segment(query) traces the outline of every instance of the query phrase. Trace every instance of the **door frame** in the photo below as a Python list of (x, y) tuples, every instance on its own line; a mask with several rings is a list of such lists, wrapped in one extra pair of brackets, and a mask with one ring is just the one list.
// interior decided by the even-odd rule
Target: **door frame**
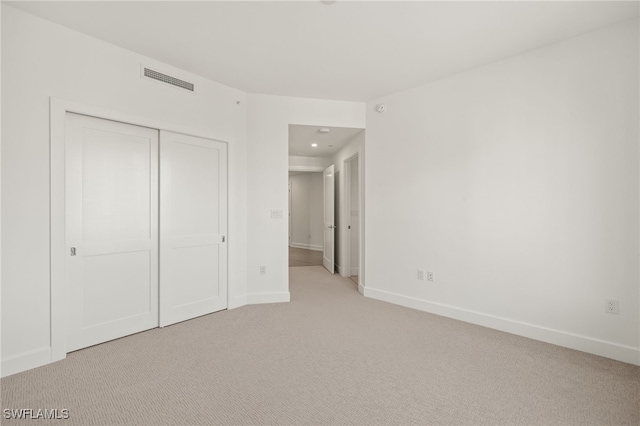
[[(345, 236), (346, 246), (344, 257), (344, 268), (345, 272), (343, 276), (348, 277), (352, 276), (352, 253), (353, 239), (351, 233), (352, 229), (350, 227), (352, 224), (351, 207), (352, 197), (351, 187), (353, 176), (352, 166), (354, 160), (358, 162), (358, 189), (360, 189), (360, 178), (359, 174), (360, 158), (357, 153), (343, 160), (343, 170), (345, 171), (344, 180), (344, 190), (345, 194), (344, 201), (344, 206), (341, 213), (344, 221), (343, 228), (347, 231)], [(359, 196), (360, 192), (358, 190), (358, 230), (360, 230), (360, 221), (361, 201)], [(360, 232), (358, 235), (358, 270), (360, 270)]]
[[(358, 280), (358, 291), (364, 295), (365, 281), (364, 277), (365, 273), (364, 263), (365, 259), (364, 253), (365, 247), (365, 234), (364, 230), (365, 224), (365, 199), (364, 176), (364, 141), (358, 149), (356, 153), (344, 159), (342, 163), (342, 168), (345, 172), (343, 178), (344, 185), (343, 189), (345, 194), (344, 201), (344, 205), (339, 213), (342, 215), (343, 227), (346, 229), (347, 224), (351, 223), (350, 205), (352, 196), (351, 191), (351, 179), (352, 173), (351, 162), (357, 159), (358, 163), (358, 220), (359, 230), (358, 243), (359, 247), (358, 254), (358, 267), (359, 271)], [(344, 258), (345, 262), (344, 269), (346, 272), (345, 276), (351, 276), (351, 253), (352, 239), (349, 231), (346, 241)]]
[[(75, 113), (128, 124), (213, 140), (227, 144), (228, 149), (229, 143), (197, 129), (139, 116), (53, 97), (50, 97), (50, 254), (50, 303), (51, 351), (50, 362), (66, 359), (67, 349), (66, 339), (67, 307), (67, 287), (65, 265), (66, 254), (65, 235), (65, 121), (66, 113)], [(229, 282), (227, 279), (227, 307), (230, 300)]]
[[(342, 167), (344, 167), (345, 163), (357, 156), (358, 160), (359, 190), (359, 223), (360, 227), (359, 242), (359, 267), (358, 292), (364, 295), (366, 284), (366, 266), (365, 245), (366, 239), (365, 235), (366, 221), (366, 198), (365, 175), (366, 133), (365, 138), (357, 149), (357, 152), (342, 161)], [(296, 166), (288, 165), (287, 171), (322, 172), (327, 166), (307, 165), (309, 166)], [(344, 209), (337, 214), (344, 215)], [(347, 176), (343, 175), (343, 179)]]

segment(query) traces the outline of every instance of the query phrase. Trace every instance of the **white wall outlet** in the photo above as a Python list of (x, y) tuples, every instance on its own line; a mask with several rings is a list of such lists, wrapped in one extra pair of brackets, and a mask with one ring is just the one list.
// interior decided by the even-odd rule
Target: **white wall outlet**
[(427, 274), (427, 279), (428, 281), (432, 281), (433, 283), (434, 279), (434, 273), (432, 271), (428, 271)]
[(281, 209), (272, 209), (271, 212), (271, 219), (282, 219), (283, 217), (283, 210)]
[(421, 269), (418, 269), (417, 272), (417, 279), (420, 280), (425, 280), (425, 270)]
[(619, 314), (619, 301), (617, 300), (607, 299), (605, 304), (605, 312), (608, 313), (615, 314)]
[(267, 271), (265, 270), (267, 269), (266, 266), (262, 265), (264, 266), (260, 266), (260, 275), (266, 275)]

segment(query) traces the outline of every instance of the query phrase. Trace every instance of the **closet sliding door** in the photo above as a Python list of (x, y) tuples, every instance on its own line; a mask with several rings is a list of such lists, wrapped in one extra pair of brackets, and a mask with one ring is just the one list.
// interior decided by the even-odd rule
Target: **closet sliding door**
[(68, 320), (67, 351), (71, 351), (152, 328), (158, 327), (158, 130), (82, 115), (68, 113), (66, 117), (65, 154), (66, 266), (68, 289)]
[(225, 239), (227, 224), (227, 147), (225, 143), (67, 112), (65, 119), (65, 271), (68, 296), (66, 309), (68, 322), (66, 348), (68, 352), (160, 326), (164, 326), (227, 308), (227, 247)]
[(164, 326), (227, 308), (227, 247), (226, 242), (227, 216), (227, 147), (225, 143), (164, 131), (160, 131), (160, 326)]

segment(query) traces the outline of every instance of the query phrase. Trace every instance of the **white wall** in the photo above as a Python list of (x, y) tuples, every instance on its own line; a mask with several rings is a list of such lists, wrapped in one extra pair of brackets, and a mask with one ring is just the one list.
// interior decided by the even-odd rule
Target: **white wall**
[(291, 188), (291, 213), (292, 231), (290, 237), (290, 245), (295, 247), (316, 250), (322, 250), (323, 246), (323, 180), (322, 173), (316, 172), (310, 172), (296, 174), (289, 177)]
[[(399, 303), (633, 363), (640, 363), (639, 346), (639, 35), (637, 19), (575, 38), (371, 102), (367, 106), (366, 199), (367, 224), (366, 295)], [(620, 315), (605, 314), (606, 298), (620, 300)], [(435, 282), (417, 281), (417, 268), (435, 272)], [(380, 114), (374, 109), (379, 102), (387, 103), (387, 112)]]
[[(286, 219), (271, 219), (271, 209), (287, 211), (288, 151), (288, 124), (365, 128), (365, 104), (357, 102), (348, 102), (295, 98), (269, 95), (249, 94), (248, 99), (247, 155), (248, 159), (248, 260), (248, 299), (250, 303), (268, 302), (289, 300), (288, 281), (288, 227)], [(267, 275), (259, 275), (261, 264), (267, 267)]]
[[(4, 228), (2, 234), (2, 362), (4, 375), (48, 361), (50, 344), (49, 239), (49, 98), (54, 97), (187, 127), (202, 135), (229, 142), (229, 289), (231, 307), (246, 302), (246, 94), (187, 73), (22, 12), (2, 4), (2, 217)], [(174, 72), (195, 82), (197, 93), (193, 95), (139, 78), (141, 61), (168, 72)]]

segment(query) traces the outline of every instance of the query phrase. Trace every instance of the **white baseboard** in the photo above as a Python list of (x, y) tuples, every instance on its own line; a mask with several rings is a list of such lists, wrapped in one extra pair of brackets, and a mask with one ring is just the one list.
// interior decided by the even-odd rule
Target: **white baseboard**
[(5, 377), (48, 364), (52, 362), (52, 356), (51, 347), (44, 347), (12, 356), (2, 360), (0, 372), (1, 377)]
[(258, 304), (273, 303), (290, 302), (290, 292), (278, 292), (276, 293), (255, 293), (247, 295), (247, 304)]
[(453, 306), (424, 300), (377, 289), (373, 289), (367, 286), (362, 289), (362, 294), (367, 297), (423, 311), (486, 327), (537, 340), (576, 350), (593, 354), (636, 365), (640, 365), (640, 348), (624, 345), (567, 332), (513, 320)]
[(359, 273), (359, 268), (355, 267), (356, 268), (352, 267), (351, 270), (351, 274), (349, 275), (353, 276), (355, 275), (356, 277)]
[(242, 295), (238, 295), (229, 297), (228, 302), (228, 309), (234, 309), (243, 306), (247, 304), (247, 296), (248, 295), (244, 294)]
[(365, 295), (365, 287), (360, 283), (358, 283), (358, 291), (360, 294)]
[(323, 251), (323, 246), (312, 245), (308, 244), (290, 242), (289, 245), (291, 247), (305, 249), (317, 251)]

